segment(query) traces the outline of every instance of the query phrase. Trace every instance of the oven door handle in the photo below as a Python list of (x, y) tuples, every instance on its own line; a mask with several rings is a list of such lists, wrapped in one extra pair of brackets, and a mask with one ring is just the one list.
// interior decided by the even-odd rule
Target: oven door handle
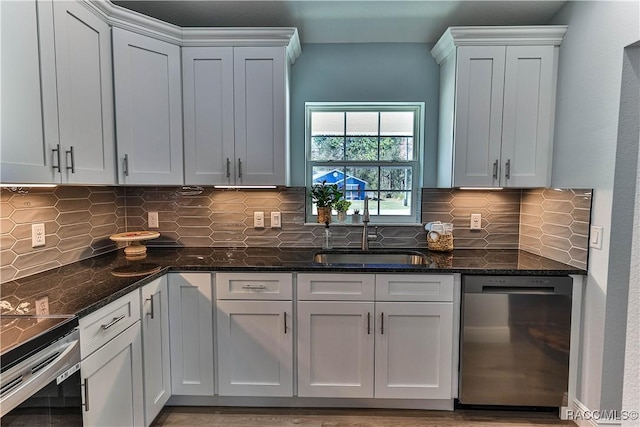
[[(2, 381), (2, 387), (14, 381), (18, 380), (22, 377), (21, 383), (12, 390), (7, 390), (4, 395), (0, 398), (0, 418), (8, 413), (48, 384), (53, 381), (66, 370), (72, 367), (80, 362), (79, 340), (77, 339), (56, 347), (44, 355), (37, 354), (21, 364), (12, 369), (3, 376), (6, 381)], [(38, 367), (43, 364), (47, 364), (34, 374), (33, 369)], [(60, 353), (53, 360), (49, 360), (56, 352)]]

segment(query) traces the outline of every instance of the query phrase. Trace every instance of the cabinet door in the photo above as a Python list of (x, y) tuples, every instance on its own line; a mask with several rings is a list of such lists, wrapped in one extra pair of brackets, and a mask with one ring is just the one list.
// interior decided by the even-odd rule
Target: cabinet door
[(214, 392), (213, 326), (213, 311), (211, 275), (207, 273), (183, 273), (169, 275), (169, 298), (170, 302), (169, 311), (171, 367), (171, 382), (173, 395), (193, 395), (212, 396)]
[(236, 184), (253, 185), (286, 185), (288, 121), (287, 114), (288, 109), (287, 96), (287, 68), (285, 48), (279, 47), (239, 47), (234, 49), (235, 152)]
[(375, 398), (438, 399), (450, 399), (452, 395), (452, 365), (453, 307), (452, 303), (412, 303), (385, 302), (376, 304), (376, 333), (375, 356), (376, 363), (375, 380)]
[(175, 45), (117, 28), (113, 28), (113, 55), (115, 102), (119, 175), (119, 184), (128, 184), (181, 185), (183, 181), (182, 127), (182, 110), (180, 56), (180, 48)]
[(292, 301), (218, 301), (217, 319), (218, 357), (218, 370), (219, 376), (218, 391), (221, 396), (274, 396), (285, 397), (293, 395), (293, 350)]
[(108, 24), (100, 19), (79, 2), (54, 1), (55, 44), (60, 142), (63, 150), (63, 180), (68, 183), (85, 184), (116, 184), (116, 178), (111, 51), (111, 38)]
[(556, 73), (554, 46), (507, 46), (506, 51), (502, 144), (502, 173), (501, 178), (504, 186), (517, 187), (545, 187), (549, 185), (550, 180), (554, 117), (555, 111), (555, 86), (554, 77)]
[(141, 288), (141, 316), (143, 344), (144, 400), (145, 425), (149, 426), (168, 400), (171, 395), (170, 368), (169, 323), (167, 276), (163, 276)]
[(184, 136), (185, 184), (192, 185), (234, 184), (235, 172), (233, 98), (233, 47), (187, 47), (182, 49), (184, 112)]
[(455, 141), (454, 186), (499, 186), (501, 145), (505, 50), (505, 46), (464, 46), (458, 48), (457, 65), (455, 112), (456, 116), (454, 133)]
[(374, 331), (373, 326), (374, 302), (317, 302), (305, 301), (298, 303), (297, 323), (298, 333), (298, 396), (306, 397), (372, 398), (374, 382)]
[(81, 369), (83, 392), (83, 424), (87, 426), (107, 426), (111, 427), (120, 426), (126, 427), (133, 426), (142, 426), (144, 422), (143, 408), (142, 361), (140, 323), (136, 323), (81, 362)]
[(59, 183), (62, 175), (53, 166), (59, 166), (57, 152), (52, 150), (58, 149), (58, 127), (53, 36), (53, 26), (52, 3), (31, 1), (1, 1), (0, 5), (1, 57), (1, 108), (0, 181), (4, 183)]

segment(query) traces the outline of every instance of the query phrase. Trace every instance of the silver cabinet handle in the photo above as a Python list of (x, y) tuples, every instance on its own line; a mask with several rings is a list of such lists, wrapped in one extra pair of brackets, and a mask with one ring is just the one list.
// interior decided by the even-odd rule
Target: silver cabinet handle
[(114, 317), (111, 322), (101, 325), (101, 329), (103, 330), (107, 330), (108, 329), (117, 323), (125, 318), (126, 316), (127, 315), (123, 314), (122, 315), (118, 317)]
[(80, 385), (84, 388), (84, 397), (85, 403), (83, 404), (85, 412), (89, 412), (89, 383), (88, 378), (84, 378), (83, 384)]
[(496, 180), (498, 179), (498, 168), (499, 160), (498, 162), (497, 158), (493, 164), (493, 179)]
[(230, 178), (230, 160), (228, 157), (226, 160), (226, 176), (229, 180)]
[(123, 173), (125, 177), (130, 175), (129, 174), (128, 154), (127, 154), (124, 155), (123, 166)]
[(69, 170), (71, 170), (71, 173), (75, 173), (75, 164), (74, 147), (72, 146), (71, 145), (70, 150), (66, 151), (65, 152), (65, 159), (70, 153), (71, 159), (71, 166), (69, 166), (67, 165), (66, 169)]
[(60, 143), (55, 146), (57, 147), (52, 149), (52, 155), (54, 159), (57, 158), (57, 165), (53, 164), (53, 159), (52, 162), (52, 170), (57, 170), (60, 174), (61, 172), (61, 154)]
[(242, 163), (240, 158), (238, 158), (238, 178), (242, 179)]
[(506, 179), (510, 179), (510, 167), (511, 169), (510, 163), (510, 159), (508, 159), (505, 165), (505, 177)]
[(384, 334), (384, 313), (381, 313), (381, 334)]
[(245, 285), (241, 288), (248, 290), (263, 290), (267, 289), (265, 285)]
[(370, 335), (371, 331), (371, 314), (369, 311), (367, 314), (367, 334)]
[(284, 314), (284, 332), (286, 335), (288, 330), (287, 321), (287, 315), (286, 311), (282, 314)]
[(150, 296), (150, 297), (145, 300), (150, 301), (150, 312), (146, 314), (153, 320), (154, 318), (154, 302), (153, 295)]

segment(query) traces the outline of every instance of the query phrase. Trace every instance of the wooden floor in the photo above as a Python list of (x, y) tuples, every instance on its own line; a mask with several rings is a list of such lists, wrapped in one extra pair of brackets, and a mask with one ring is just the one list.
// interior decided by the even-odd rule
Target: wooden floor
[(540, 412), (517, 412), (461, 410), (452, 411), (384, 410), (360, 409), (315, 409), (281, 408), (177, 407), (165, 407), (152, 425), (156, 427), (165, 426), (178, 427), (200, 426), (219, 427), (290, 427), (294, 426), (313, 427), (454, 427), (462, 426), (475, 427), (575, 426), (574, 422), (558, 420), (557, 414)]

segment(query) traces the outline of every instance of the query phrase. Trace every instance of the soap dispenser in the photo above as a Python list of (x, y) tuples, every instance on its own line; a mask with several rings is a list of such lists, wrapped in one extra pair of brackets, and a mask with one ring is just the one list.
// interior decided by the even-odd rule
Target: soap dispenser
[(329, 222), (327, 221), (326, 220), (322, 243), (322, 248), (325, 249), (332, 249), (332, 234), (329, 228)]

